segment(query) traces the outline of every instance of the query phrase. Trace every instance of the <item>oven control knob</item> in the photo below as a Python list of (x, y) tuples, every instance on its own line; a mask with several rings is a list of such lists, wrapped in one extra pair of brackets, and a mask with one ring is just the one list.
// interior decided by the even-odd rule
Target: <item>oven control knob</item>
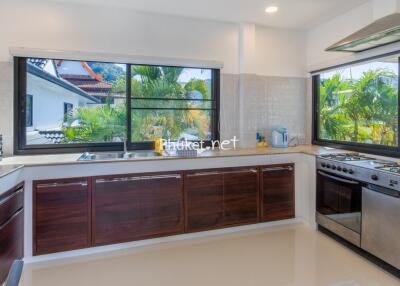
[(378, 181), (378, 176), (376, 175), (372, 175), (371, 178), (373, 181)]
[(354, 174), (354, 171), (351, 169), (349, 169), (348, 173), (350, 174)]
[(346, 173), (348, 172), (348, 169), (347, 168), (343, 168), (343, 172)]
[(330, 166), (332, 165), (328, 164), (327, 163), (326, 168), (330, 169), (332, 167)]
[(325, 168), (326, 167), (326, 163), (321, 163), (321, 166)]
[(342, 167), (338, 166), (337, 169), (338, 171), (342, 171)]
[(336, 166), (334, 165), (332, 165), (332, 169), (335, 170), (336, 170)]

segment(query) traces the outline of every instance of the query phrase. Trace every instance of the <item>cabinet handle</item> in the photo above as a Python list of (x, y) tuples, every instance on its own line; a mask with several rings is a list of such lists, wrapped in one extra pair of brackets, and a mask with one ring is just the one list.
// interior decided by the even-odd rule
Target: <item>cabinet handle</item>
[(178, 174), (174, 174), (172, 175), (160, 175), (148, 176), (128, 177), (117, 178), (107, 179), (96, 179), (96, 183), (103, 183), (122, 182), (136, 181), (145, 180), (166, 179), (172, 179), (170, 178), (180, 179), (182, 175)]
[(18, 189), (17, 191), (15, 191), (6, 197), (4, 199), (0, 200), (0, 206), (2, 205), (22, 192), (23, 192), (23, 188)]
[(216, 175), (231, 174), (249, 173), (257, 173), (257, 170), (255, 169), (249, 169), (245, 170), (229, 171), (223, 171), (205, 172), (200, 172), (186, 175), (188, 176), (186, 177), (195, 177), (212, 175)]
[(82, 181), (80, 182), (62, 183), (54, 183), (42, 184), (38, 184), (37, 187), (39, 189), (45, 188), (62, 187), (71, 187), (76, 186), (83, 187), (87, 187), (88, 185), (87, 181)]
[(289, 171), (289, 172), (293, 171), (294, 168), (292, 166), (288, 166), (286, 167), (270, 167), (264, 168), (263, 167), (262, 172), (272, 172)]
[(0, 231), (4, 229), (9, 223), (23, 211), (23, 208), (20, 209), (15, 213), (5, 222), (0, 226)]

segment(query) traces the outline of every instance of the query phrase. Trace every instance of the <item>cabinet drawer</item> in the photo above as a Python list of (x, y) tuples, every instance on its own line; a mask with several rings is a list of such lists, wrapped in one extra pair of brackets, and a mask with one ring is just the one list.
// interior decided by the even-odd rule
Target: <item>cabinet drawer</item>
[(23, 191), (24, 191), (23, 186), (24, 185), (19, 185), (19, 186), (9, 191), (0, 197), (0, 226), (4, 223), (14, 214), (20, 209), (23, 207), (24, 196)]
[(23, 255), (23, 209), (21, 209), (14, 214), (6, 221), (0, 225), (0, 284), (4, 282), (7, 276), (13, 261), (18, 259), (22, 259)]

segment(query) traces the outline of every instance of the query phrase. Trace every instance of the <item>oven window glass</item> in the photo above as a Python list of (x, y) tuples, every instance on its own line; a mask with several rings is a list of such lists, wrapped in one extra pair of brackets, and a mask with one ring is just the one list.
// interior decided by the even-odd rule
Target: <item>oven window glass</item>
[(338, 176), (338, 180), (325, 176), (325, 173), (319, 171), (317, 179), (317, 211), (321, 214), (338, 223), (360, 234), (361, 222), (361, 186), (358, 182), (350, 183), (341, 182)]

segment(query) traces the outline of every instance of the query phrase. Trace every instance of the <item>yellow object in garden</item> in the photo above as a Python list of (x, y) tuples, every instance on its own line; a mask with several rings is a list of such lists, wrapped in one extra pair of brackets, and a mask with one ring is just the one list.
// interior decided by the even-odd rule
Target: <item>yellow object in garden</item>
[(164, 149), (163, 145), (163, 141), (161, 137), (155, 137), (154, 140), (155, 144), (154, 151), (161, 154), (162, 153)]

